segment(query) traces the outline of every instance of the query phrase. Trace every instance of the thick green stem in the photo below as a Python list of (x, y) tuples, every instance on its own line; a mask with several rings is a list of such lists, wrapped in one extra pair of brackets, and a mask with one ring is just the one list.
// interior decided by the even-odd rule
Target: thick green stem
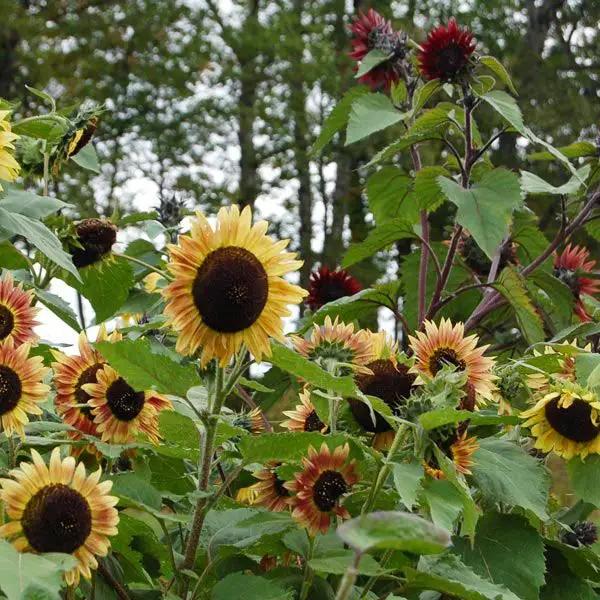
[(312, 558), (313, 553), (314, 549), (314, 538), (309, 535), (308, 538), (309, 542), (309, 546), (306, 558), (304, 573), (302, 584), (299, 597), (299, 600), (307, 600), (309, 592), (312, 586), (314, 575), (314, 571), (309, 567), (309, 562)]
[(362, 554), (356, 553), (353, 563), (348, 566), (340, 583), (336, 595), (335, 600), (348, 600), (351, 595), (352, 589), (358, 575), (358, 565)]

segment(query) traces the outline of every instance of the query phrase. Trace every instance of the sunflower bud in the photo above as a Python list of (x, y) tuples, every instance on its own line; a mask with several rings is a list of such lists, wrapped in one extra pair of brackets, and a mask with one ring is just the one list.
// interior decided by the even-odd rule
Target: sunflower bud
[(91, 218), (83, 220), (76, 225), (76, 240), (80, 247), (72, 248), (71, 253), (75, 266), (81, 268), (92, 264), (99, 261), (106, 255), (110, 253), (112, 246), (116, 241), (117, 227), (109, 221), (95, 218)]
[(577, 547), (578, 546), (592, 546), (598, 539), (597, 525), (588, 521), (583, 522), (579, 522), (571, 526), (571, 531), (565, 531), (562, 535), (562, 541), (566, 544)]

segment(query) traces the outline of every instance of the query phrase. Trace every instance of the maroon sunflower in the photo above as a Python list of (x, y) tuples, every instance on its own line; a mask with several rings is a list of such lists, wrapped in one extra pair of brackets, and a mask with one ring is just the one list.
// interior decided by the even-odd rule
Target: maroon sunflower
[(473, 38), (473, 34), (467, 29), (461, 29), (454, 18), (451, 18), (447, 25), (441, 25), (430, 31), (425, 42), (421, 44), (418, 59), (419, 69), (424, 78), (428, 80), (439, 79), (443, 81), (456, 81), (468, 72), (471, 57), (477, 45)]
[(379, 50), (390, 57), (376, 66), (359, 78), (360, 82), (366, 84), (373, 90), (382, 89), (389, 90), (400, 78), (400, 61), (404, 58), (406, 51), (406, 37), (394, 30), (390, 22), (372, 8), (365, 14), (361, 12), (349, 27), (352, 34), (352, 51), (348, 55), (357, 62), (357, 66), (371, 50)]
[(309, 307), (313, 311), (328, 303), (343, 297), (351, 296), (363, 289), (361, 283), (346, 271), (341, 269), (330, 270), (328, 266), (324, 265), (310, 275), (309, 294), (306, 302)]

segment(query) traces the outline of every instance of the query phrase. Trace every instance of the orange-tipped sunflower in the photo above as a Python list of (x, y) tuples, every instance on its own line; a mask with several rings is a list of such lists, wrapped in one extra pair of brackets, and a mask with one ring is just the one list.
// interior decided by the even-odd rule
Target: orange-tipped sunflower
[(552, 452), (568, 460), (576, 456), (583, 458), (592, 453), (600, 453), (600, 399), (595, 393), (576, 384), (565, 380), (557, 380), (547, 393), (531, 408), (521, 413), (520, 417), (525, 420), (524, 427), (528, 427), (535, 440), (534, 447), (546, 453)]
[(257, 361), (271, 354), (269, 338), (283, 339), (282, 318), (290, 315), (289, 304), (298, 304), (307, 293), (300, 288), (285, 281), (282, 276), (299, 268), (303, 263), (295, 259), (295, 253), (283, 252), (289, 240), (276, 242), (266, 234), (268, 225), (265, 220), (252, 225), (251, 209), (247, 207), (240, 213), (237, 205), (219, 210), (217, 224), (214, 229), (202, 213), (197, 213), (189, 235), (180, 236), (177, 245), (169, 245), (170, 258), (169, 269), (175, 278), (162, 292), (167, 302), (165, 312), (167, 322), (178, 334), (176, 348), (178, 352), (191, 355), (202, 349), (201, 360), (203, 367), (210, 359), (217, 358), (224, 367), (242, 346), (247, 347)]
[(32, 307), (33, 291), (24, 291), (21, 284), (15, 286), (12, 274), (6, 272), (0, 280), (0, 343), (4, 343), (7, 339), (13, 340), (15, 347), (26, 342), (37, 342), (37, 337), (33, 330), (38, 323), (35, 318), (40, 309)]
[(290, 419), (281, 423), (281, 426), (291, 431), (309, 432), (314, 431), (325, 433), (328, 428), (327, 424), (323, 423), (319, 417), (315, 408), (311, 401), (310, 391), (306, 387), (299, 395), (301, 404), (297, 405), (293, 411), (283, 411), (283, 414)]
[(416, 337), (409, 336), (410, 344), (415, 356), (415, 364), (410, 370), (418, 376), (414, 384), (420, 384), (424, 382), (423, 377), (433, 377), (446, 365), (454, 365), (457, 370), (465, 372), (467, 376), (467, 383), (475, 390), (477, 403), (482, 404), (487, 400), (493, 399), (496, 377), (492, 372), (494, 364), (494, 358), (483, 356), (488, 346), (477, 347), (478, 338), (476, 335), (464, 336), (464, 324), (458, 323), (453, 326), (450, 320), (442, 319), (439, 326), (429, 321), (425, 321), (425, 332), (416, 332)]
[(240, 427), (253, 434), (259, 434), (265, 431), (265, 418), (260, 408), (257, 407), (248, 412), (240, 414), (235, 417), (233, 421), (234, 426)]
[(42, 356), (29, 357), (30, 343), (25, 343), (15, 348), (10, 339), (0, 347), (0, 423), (4, 432), (9, 435), (15, 432), (24, 437), (24, 425), (29, 422), (28, 414), (38, 415), (43, 413), (39, 404), (45, 400), (50, 390), (49, 386), (42, 383), (44, 377), (50, 369), (43, 366), (43, 360)]
[(302, 459), (303, 470), (295, 475), (295, 480), (284, 484), (287, 489), (295, 494), (293, 498), (293, 508), (292, 516), (302, 525), (306, 527), (311, 535), (315, 535), (319, 532), (325, 533), (329, 530), (332, 514), (344, 519), (351, 517), (348, 510), (340, 504), (340, 500), (358, 481), (355, 461), (348, 461), (349, 449), (348, 443), (336, 448), (332, 453), (324, 442), (318, 452), (311, 446), (308, 450), (308, 456)]
[(139, 432), (145, 434), (154, 444), (158, 444), (160, 438), (158, 424), (158, 417), (161, 410), (172, 409), (172, 403), (161, 395), (153, 391), (137, 391), (109, 365), (104, 365), (96, 374), (97, 383), (83, 384), (82, 389), (89, 394), (90, 398), (88, 402), (91, 407), (98, 433), (101, 437), (102, 441), (121, 444), (132, 442)]
[(251, 504), (263, 506), (274, 512), (281, 512), (288, 509), (293, 501), (290, 492), (284, 485), (285, 482), (277, 475), (276, 468), (281, 464), (277, 463), (270, 463), (263, 469), (252, 474), (260, 481), (246, 488), (251, 495), (252, 499)]
[(372, 353), (370, 339), (363, 330), (355, 332), (353, 324), (345, 324), (336, 317), (333, 322), (328, 315), (322, 325), (315, 324), (309, 340), (295, 335), (289, 336), (296, 350), (302, 355), (326, 367), (330, 363), (337, 364), (342, 363), (342, 367), (338, 370), (338, 374), (347, 374), (352, 370), (360, 370), (370, 360)]
[[(96, 374), (107, 363), (99, 352), (91, 346), (84, 332), (78, 338), (79, 355), (68, 356), (58, 351), (52, 351), (56, 361), (52, 365), (54, 373), (54, 383), (56, 391), (55, 404), (59, 416), (68, 424), (78, 430), (69, 432), (70, 439), (79, 440), (83, 434), (98, 436), (98, 431), (92, 412), (92, 408), (88, 403), (91, 397), (82, 387), (87, 383), (97, 383)], [(117, 341), (121, 339), (121, 334), (116, 331), (107, 336), (106, 328), (103, 324), (99, 330), (96, 341)]]
[(11, 540), (17, 551), (41, 553), (54, 552), (72, 554), (79, 563), (72, 569), (64, 574), (67, 585), (77, 585), (81, 575), (90, 580), (92, 571), (98, 567), (96, 556), (106, 556), (110, 545), (109, 536), (117, 535), (118, 511), (114, 508), (119, 499), (108, 494), (112, 486), (112, 481), (100, 482), (101, 468), (87, 477), (83, 463), (77, 464), (74, 458), (70, 456), (61, 461), (59, 448), (54, 448), (48, 467), (36, 450), (31, 450), (33, 463), (21, 463), (18, 469), (9, 472), (13, 479), (0, 479), (0, 497), (10, 521), (0, 527), (0, 537)]
[[(476, 437), (467, 437), (467, 432), (465, 431), (451, 440), (451, 444), (441, 444), (440, 448), (453, 463), (457, 471), (463, 474), (471, 474), (470, 467), (474, 464), (472, 456), (479, 447)], [(436, 460), (434, 454), (424, 464), (425, 472), (430, 476), (436, 479), (444, 479), (445, 475)]]

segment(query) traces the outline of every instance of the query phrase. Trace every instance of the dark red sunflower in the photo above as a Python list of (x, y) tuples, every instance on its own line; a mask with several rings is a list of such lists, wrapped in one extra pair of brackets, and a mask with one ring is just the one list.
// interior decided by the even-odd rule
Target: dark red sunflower
[(328, 266), (324, 265), (310, 275), (309, 294), (306, 302), (309, 307), (313, 311), (330, 302), (346, 296), (350, 296), (362, 290), (362, 284), (346, 271), (341, 269), (330, 270)]
[(570, 288), (576, 301), (574, 309), (576, 314), (582, 322), (586, 322), (591, 320), (581, 300), (581, 294), (594, 296), (600, 292), (600, 280), (589, 278), (582, 275), (582, 272), (592, 272), (596, 266), (596, 261), (589, 259), (589, 251), (585, 248), (575, 245), (568, 244), (562, 254), (556, 256), (554, 263), (554, 275)]
[(471, 56), (476, 48), (476, 43), (471, 32), (467, 29), (461, 29), (454, 18), (451, 18), (447, 25), (441, 25), (430, 31), (425, 42), (421, 44), (418, 59), (419, 70), (424, 78), (428, 80), (439, 79), (445, 81), (455, 81), (467, 73)]
[(390, 57), (376, 66), (358, 80), (374, 90), (381, 89), (389, 90), (392, 84), (400, 80), (400, 61), (404, 58), (406, 51), (406, 36), (394, 30), (390, 22), (372, 8), (365, 14), (361, 12), (349, 27), (353, 37), (352, 42), (352, 51), (348, 55), (357, 62), (357, 66), (371, 50), (379, 50)]

